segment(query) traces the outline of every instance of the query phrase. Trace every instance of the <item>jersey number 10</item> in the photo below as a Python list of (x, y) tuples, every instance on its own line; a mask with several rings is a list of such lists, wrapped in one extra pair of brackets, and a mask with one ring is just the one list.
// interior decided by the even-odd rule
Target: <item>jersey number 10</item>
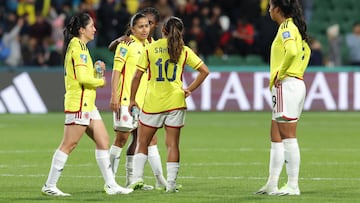
[[(163, 67), (162, 58), (159, 58), (155, 64), (156, 64), (158, 68), (158, 72), (159, 74), (157, 78), (156, 77), (156, 81), (165, 81), (165, 79), (163, 75), (164, 74), (165, 74), (166, 79), (170, 82), (174, 81), (176, 78), (177, 64), (175, 63), (170, 63), (170, 61), (168, 60), (165, 61), (165, 68), (163, 69)], [(169, 65), (172, 64), (173, 64), (173, 72), (172, 77), (169, 77), (168, 75), (169, 69)], [(163, 71), (164, 69), (165, 73), (163, 73)]]

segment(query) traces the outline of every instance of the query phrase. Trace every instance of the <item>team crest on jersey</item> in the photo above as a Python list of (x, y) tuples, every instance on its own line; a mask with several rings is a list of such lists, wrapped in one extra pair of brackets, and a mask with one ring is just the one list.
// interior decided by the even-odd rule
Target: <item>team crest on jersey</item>
[(85, 54), (80, 54), (80, 58), (83, 63), (87, 63), (87, 55)]
[(121, 47), (119, 51), (120, 56), (123, 57), (125, 56), (128, 50), (125, 48)]
[(288, 31), (286, 31), (282, 33), (283, 40), (284, 39), (290, 38), (290, 32)]

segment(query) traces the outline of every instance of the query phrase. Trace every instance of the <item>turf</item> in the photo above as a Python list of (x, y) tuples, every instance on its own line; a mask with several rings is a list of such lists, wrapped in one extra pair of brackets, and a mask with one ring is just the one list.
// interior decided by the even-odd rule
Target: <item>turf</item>
[[(136, 202), (169, 202), (173, 203), (202, 202), (339, 202), (360, 202), (360, 161), (359, 157), (360, 129), (360, 112), (304, 112), (298, 127), (298, 137), (301, 153), (300, 187), (302, 194), (296, 197), (277, 197), (252, 194), (265, 183), (268, 171), (269, 151), (269, 137), (270, 113), (266, 112), (188, 112), (185, 126), (182, 131), (181, 140), (181, 166), (177, 182), (183, 184), (183, 189), (178, 193), (172, 194), (156, 191), (136, 191), (129, 195), (108, 196), (102, 190), (103, 180), (97, 167), (94, 155), (94, 145), (85, 135), (69, 159), (57, 186), (73, 196), (60, 198), (44, 196), (39, 191), (46, 180), (53, 152), (58, 146), (62, 138), (64, 117), (63, 113), (51, 113), (44, 115), (20, 115), (0, 114), (0, 202)], [(164, 134), (162, 129), (159, 129), (159, 148), (163, 161), (164, 173), (165, 169), (166, 152), (164, 145)], [(111, 113), (102, 113), (103, 118), (106, 123), (110, 137), (113, 138)], [(117, 179), (122, 186), (125, 182), (124, 171), (124, 158), (122, 158)], [(147, 163), (145, 171), (145, 182), (149, 184), (155, 184), (150, 168)], [(279, 184), (285, 184), (285, 169)]]

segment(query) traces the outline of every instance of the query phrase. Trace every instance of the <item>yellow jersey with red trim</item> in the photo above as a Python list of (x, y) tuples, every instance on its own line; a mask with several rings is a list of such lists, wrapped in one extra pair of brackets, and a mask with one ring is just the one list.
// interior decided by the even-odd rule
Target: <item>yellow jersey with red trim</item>
[(181, 54), (177, 63), (170, 62), (169, 59), (167, 39), (160, 39), (146, 46), (145, 53), (141, 56), (137, 66), (140, 71), (148, 71), (149, 76), (147, 90), (145, 96), (144, 104), (141, 109), (146, 113), (158, 113), (165, 112), (177, 109), (186, 109), (185, 95), (183, 88), (183, 84), (182, 77), (184, 69), (186, 65), (196, 70), (204, 63), (188, 46), (183, 46)]
[[(113, 69), (118, 71), (121, 73), (119, 82), (117, 90), (119, 91), (117, 93), (120, 100), (120, 105), (129, 105), (130, 99), (131, 82), (136, 71), (136, 66), (140, 57), (144, 52), (144, 46), (149, 43), (145, 39), (145, 45), (133, 35), (130, 35), (131, 41), (129, 42), (122, 42), (118, 44), (115, 52), (114, 59)], [(147, 72), (142, 77), (136, 97), (136, 101), (139, 106), (143, 106), (144, 98), (147, 86)]]
[(64, 106), (65, 112), (88, 112), (92, 111), (96, 109), (95, 103), (96, 97), (96, 88), (104, 85), (104, 80), (102, 79), (95, 78), (95, 72), (92, 60), (87, 47), (85, 43), (78, 38), (74, 36), (69, 43), (67, 49), (64, 62), (65, 96)]
[(296, 77), (302, 79), (309, 62), (311, 51), (309, 46), (305, 40), (303, 40), (301, 35), (297, 27), (294, 23), (292, 18), (288, 18), (282, 23), (280, 25), (271, 47), (270, 64), (270, 84), (269, 86), (271, 89), (274, 84), (276, 78), (281, 80), (288, 76), (292, 77)]

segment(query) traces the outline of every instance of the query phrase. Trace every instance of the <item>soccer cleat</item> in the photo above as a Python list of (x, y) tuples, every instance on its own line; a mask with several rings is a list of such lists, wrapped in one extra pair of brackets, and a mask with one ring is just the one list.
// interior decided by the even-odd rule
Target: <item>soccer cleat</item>
[(274, 195), (274, 192), (275, 194), (278, 190), (278, 187), (276, 186), (272, 186), (266, 185), (262, 187), (262, 188), (255, 192), (255, 194), (261, 194)]
[(156, 184), (155, 187), (155, 189), (161, 191), (165, 191), (166, 189), (166, 185), (160, 184)]
[(130, 184), (127, 188), (132, 188), (134, 190), (142, 189), (144, 186), (144, 181), (141, 179), (139, 179), (135, 181)]
[(128, 194), (134, 191), (132, 190), (134, 189), (129, 188), (125, 188), (118, 185), (111, 186), (109, 185), (104, 185), (104, 192), (105, 190), (106, 194), (110, 195), (123, 194)]
[[(166, 185), (158, 184), (156, 184), (155, 189), (161, 191), (166, 191)], [(176, 190), (178, 190), (182, 189), (183, 186), (180, 184), (176, 184)]]
[(55, 186), (51, 187), (49, 187), (45, 185), (41, 188), (43, 189), (41, 190), (44, 195), (53, 196), (71, 196), (71, 194), (65, 193), (60, 190)]
[(284, 196), (289, 195), (300, 195), (300, 191), (298, 187), (296, 188), (292, 188), (286, 184), (276, 192), (273, 192), (272, 195)]
[(167, 193), (175, 193), (180, 191), (177, 189), (177, 187), (176, 182), (171, 181), (167, 183), (166, 190)]
[(141, 190), (146, 190), (144, 191), (152, 190), (155, 188), (151, 185), (143, 184), (143, 187), (142, 185)]

